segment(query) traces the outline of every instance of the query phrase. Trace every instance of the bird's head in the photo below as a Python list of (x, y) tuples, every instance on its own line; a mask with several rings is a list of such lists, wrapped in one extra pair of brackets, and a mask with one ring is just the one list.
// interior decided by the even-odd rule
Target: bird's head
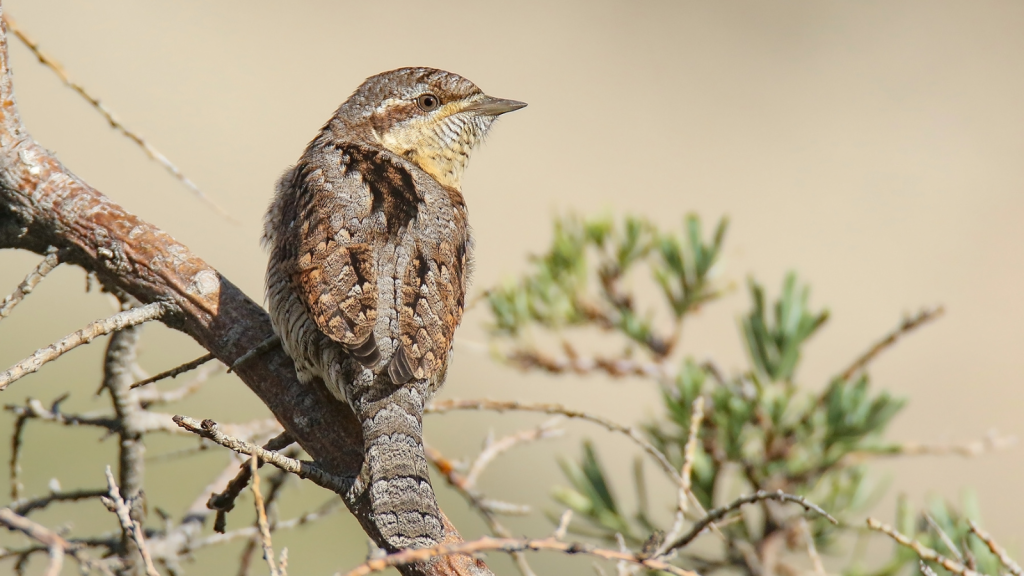
[(499, 115), (525, 107), (526, 103), (487, 96), (473, 83), (453, 73), (429, 68), (402, 68), (368, 78), (338, 110), (330, 127), (343, 132), (344, 136), (361, 138), (414, 162), (441, 184), (458, 189), (471, 151), (484, 137), (490, 127)]

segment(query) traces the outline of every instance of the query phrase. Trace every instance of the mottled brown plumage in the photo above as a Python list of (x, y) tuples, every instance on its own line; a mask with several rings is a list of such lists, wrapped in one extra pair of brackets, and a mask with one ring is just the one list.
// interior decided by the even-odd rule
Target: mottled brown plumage
[(321, 378), (336, 396), (350, 403), (363, 425), (366, 464), (365, 471), (375, 522), (390, 545), (397, 548), (431, 546), (443, 539), (442, 523), (430, 482), (421, 440), (423, 407), (445, 378), (454, 332), (462, 317), (471, 266), (472, 245), (460, 180), (472, 148), (479, 143), (497, 116), (526, 104), (488, 97), (466, 79), (446, 71), (408, 67), (371, 77), (343, 104), (307, 148), (297, 164), (282, 176), (265, 221), (264, 241), (270, 252), (267, 279), (267, 297), (274, 326), (301, 379)]

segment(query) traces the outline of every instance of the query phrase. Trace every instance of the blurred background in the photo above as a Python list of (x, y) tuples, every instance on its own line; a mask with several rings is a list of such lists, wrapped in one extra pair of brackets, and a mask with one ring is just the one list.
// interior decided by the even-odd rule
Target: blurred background
[[(991, 429), (1021, 437), (1024, 361), (1024, 4), (1014, 0), (961, 2), (939, 0), (575, 2), (357, 2), (5, 0), (2, 7), (74, 77), (166, 155), (239, 222), (229, 222), (152, 162), (14, 40), (9, 41), (19, 107), (30, 133), (82, 178), (130, 210), (168, 231), (261, 303), (265, 255), (259, 244), (262, 217), (276, 179), (364, 77), (401, 66), (435, 66), (465, 75), (491, 95), (527, 101), (529, 108), (502, 118), (472, 162), (463, 184), (477, 241), (475, 292), (516, 275), (550, 242), (552, 217), (570, 212), (644, 215), (666, 228), (680, 226), (685, 213), (732, 220), (720, 277), (740, 288), (702, 311), (683, 333), (683, 352), (738, 371), (747, 361), (736, 325), (749, 302), (742, 285), (753, 274), (775, 294), (791, 268), (812, 285), (812, 303), (832, 310), (831, 320), (809, 345), (797, 379), (814, 390), (899, 321), (922, 306), (943, 304), (948, 313), (878, 359), (872, 383), (910, 400), (888, 435), (893, 440), (939, 443), (978, 440)], [(486, 307), (470, 309), (456, 338), (456, 356), (442, 397), (560, 402), (635, 425), (659, 412), (658, 390), (647, 384), (602, 378), (557, 378), (521, 373), (493, 361), (486, 352)], [(918, 505), (930, 494), (957, 500), (968, 486), (978, 492), (984, 525), (1014, 551), (1024, 542), (1024, 454), (1018, 448), (973, 459), (925, 457), (878, 463), (873, 470), (890, 488), (874, 514), (891, 520), (895, 494), (902, 492)], [(548, 492), (561, 478), (555, 456), (577, 456), (580, 438), (593, 438), (625, 488), (634, 447), (586, 424), (569, 423), (563, 438), (518, 449), (499, 459), (480, 481), (488, 496), (533, 505), (535, 515), (508, 523), (516, 534), (544, 535), (552, 529), (542, 513), (559, 511)], [(110, 296), (86, 292), (83, 271), (61, 267), (0, 326), (0, 364), (6, 366), (112, 310)], [(29, 423), (23, 463), (26, 494), (44, 494), (52, 477), (65, 488), (98, 487), (117, 447), (97, 432)], [(221, 451), (208, 451), (188, 461), (157, 456), (195, 445), (194, 438), (157, 438), (149, 445), (148, 502), (177, 516), (228, 461)], [(275, 535), (275, 547), (289, 546), (292, 574), (324, 574), (358, 564), (366, 555), (365, 538), (346, 511), (313, 526)], [(79, 349), (4, 392), (5, 404), (35, 397), (47, 404), (69, 390), (65, 411), (105, 410), (108, 400), (97, 397), (103, 344)], [(542, 420), (523, 415), (452, 414), (427, 418), (427, 440), (451, 457), (474, 455), (490, 429), (498, 435)], [(266, 415), (264, 407), (233, 376), (220, 376), (173, 412), (240, 423)], [(153, 374), (202, 354), (199, 346), (181, 335), (154, 324), (145, 330), (140, 364)], [(45, 511), (34, 518), (52, 527), (71, 522), (76, 533), (116, 529), (116, 520), (94, 501)], [(196, 575), (234, 574), (241, 543), (201, 551), (185, 570)], [(467, 539), (483, 534), (486, 527), (455, 493), (441, 487), (441, 504)], [(39, 260), (33, 254), (0, 251), (0, 293), (7, 294)], [(296, 482), (280, 502), (284, 519), (327, 500), (320, 488)], [(590, 570), (588, 562), (548, 557), (534, 564), (542, 574)], [(242, 506), (228, 518), (235, 528), (251, 521)], [(0, 435), (10, 433), (13, 417), (0, 413)], [(662, 507), (667, 518), (675, 495), (666, 487)], [(21, 537), (2, 533), (0, 544), (13, 547)], [(0, 462), (9, 458), (9, 443), (0, 441)]]

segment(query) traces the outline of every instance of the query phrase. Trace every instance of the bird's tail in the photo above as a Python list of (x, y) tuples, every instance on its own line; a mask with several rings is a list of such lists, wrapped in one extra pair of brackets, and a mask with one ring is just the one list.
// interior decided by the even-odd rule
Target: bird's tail
[(437, 545), (443, 539), (444, 531), (442, 520), (429, 478), (428, 465), (422, 442), (422, 419), (426, 390), (414, 381), (406, 385), (386, 390), (381, 386), (374, 386), (356, 402), (356, 411), (363, 427), (365, 455), (369, 473), (369, 496), (375, 523), (388, 543), (396, 548), (419, 548)]

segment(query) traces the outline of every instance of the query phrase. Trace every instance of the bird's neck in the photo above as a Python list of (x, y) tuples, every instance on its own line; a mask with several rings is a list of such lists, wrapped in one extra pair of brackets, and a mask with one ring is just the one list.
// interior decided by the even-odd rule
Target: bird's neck
[(460, 154), (449, 150), (425, 150), (421, 148), (404, 151), (400, 154), (417, 165), (438, 182), (447, 188), (461, 190), (461, 181), (468, 159), (468, 151)]

